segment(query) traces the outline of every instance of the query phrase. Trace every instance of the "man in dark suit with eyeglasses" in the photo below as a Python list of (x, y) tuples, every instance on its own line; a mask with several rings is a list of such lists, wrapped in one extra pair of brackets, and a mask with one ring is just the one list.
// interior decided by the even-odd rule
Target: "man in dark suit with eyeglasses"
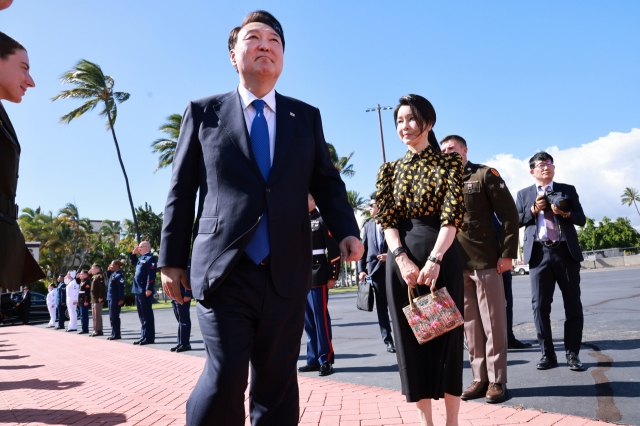
[[(536, 183), (518, 192), (516, 205), (518, 210), (520, 227), (524, 226), (524, 263), (529, 263), (533, 313), (542, 356), (536, 367), (541, 370), (557, 367), (558, 363), (553, 343), (550, 316), (556, 282), (562, 293), (566, 318), (564, 324), (564, 342), (567, 364), (572, 371), (582, 371), (584, 368), (579, 358), (584, 319), (580, 295), (580, 263), (583, 259), (577, 236), (575, 226), (585, 226), (586, 219), (575, 186), (554, 182), (555, 168), (552, 156), (545, 152), (538, 152), (529, 160), (530, 172)], [(546, 202), (549, 193), (561, 193), (570, 200), (562, 211), (559, 206)]]

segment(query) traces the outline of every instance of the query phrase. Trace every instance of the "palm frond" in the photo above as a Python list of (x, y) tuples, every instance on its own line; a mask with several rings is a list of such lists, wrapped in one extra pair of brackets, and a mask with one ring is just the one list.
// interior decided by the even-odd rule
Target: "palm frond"
[(118, 103), (121, 103), (129, 99), (130, 98), (130, 94), (126, 92), (115, 92), (114, 91), (113, 96)]
[(65, 124), (69, 124), (72, 120), (81, 116), (85, 113), (94, 109), (100, 100), (97, 97), (88, 101), (84, 104), (61, 117), (60, 122)]

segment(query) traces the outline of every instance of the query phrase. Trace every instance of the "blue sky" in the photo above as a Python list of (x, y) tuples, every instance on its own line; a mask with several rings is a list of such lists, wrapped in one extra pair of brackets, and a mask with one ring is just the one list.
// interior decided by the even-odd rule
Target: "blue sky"
[[(638, 226), (640, 217), (632, 208), (620, 205), (619, 196), (625, 186), (640, 188), (640, 179), (632, 165), (640, 163), (640, 129), (640, 25), (640, 1), (441, 2), (411, 1), (399, 2), (183, 1), (70, 1), (18, 0), (0, 15), (0, 30), (23, 42), (29, 52), (36, 89), (30, 89), (21, 104), (4, 103), (15, 126), (23, 148), (18, 196), (20, 207), (41, 207), (55, 212), (67, 202), (76, 202), (83, 217), (119, 220), (131, 216), (124, 183), (110, 134), (104, 132), (104, 122), (94, 111), (67, 126), (59, 124), (59, 117), (80, 104), (72, 100), (50, 101), (63, 88), (58, 77), (82, 58), (98, 63), (115, 81), (117, 90), (131, 93), (131, 99), (120, 106), (116, 129), (136, 206), (148, 202), (156, 212), (163, 210), (171, 171), (153, 172), (157, 161), (148, 146), (161, 135), (157, 129), (169, 113), (182, 113), (189, 100), (232, 90), (238, 85), (237, 75), (229, 63), (226, 42), (229, 30), (240, 22), (245, 14), (260, 7), (273, 12), (283, 25), (286, 39), (285, 67), (276, 89), (283, 94), (303, 100), (321, 109), (326, 139), (344, 156), (352, 151), (356, 177), (346, 180), (347, 187), (367, 196), (374, 188), (375, 174), (381, 162), (377, 116), (364, 110), (377, 104), (394, 106), (402, 94), (415, 93), (428, 97), (437, 111), (436, 136), (458, 133), (468, 140), (472, 162), (490, 162), (500, 168), (504, 157), (524, 161), (537, 151), (556, 146), (567, 164), (558, 164), (558, 170), (574, 170), (562, 176), (563, 181), (576, 185), (590, 218), (627, 216)], [(384, 111), (383, 122), (388, 161), (401, 156), (405, 151), (394, 131), (392, 111)], [(525, 170), (504, 173), (512, 192), (531, 182)], [(598, 191), (591, 181), (622, 168), (629, 170)], [(610, 145), (619, 147), (607, 162), (596, 168)], [(615, 135), (625, 138), (623, 149)], [(599, 141), (588, 150), (580, 148)], [(608, 203), (601, 202), (605, 191)]]

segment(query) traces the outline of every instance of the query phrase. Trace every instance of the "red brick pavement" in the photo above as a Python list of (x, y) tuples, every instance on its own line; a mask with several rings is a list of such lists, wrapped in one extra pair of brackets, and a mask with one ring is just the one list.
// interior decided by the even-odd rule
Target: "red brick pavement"
[[(159, 350), (68, 333), (25, 326), (0, 328), (0, 425), (117, 425), (121, 424), (142, 425), (181, 425), (185, 423), (185, 403), (204, 365), (204, 359)], [(415, 405), (407, 404), (400, 392), (300, 376), (301, 425), (313, 426), (418, 425)], [(568, 426), (602, 426), (602, 423), (576, 417), (464, 401), (461, 405), (460, 426), (471, 426), (518, 424)], [(436, 425), (445, 425), (443, 401), (434, 401), (434, 420)]]

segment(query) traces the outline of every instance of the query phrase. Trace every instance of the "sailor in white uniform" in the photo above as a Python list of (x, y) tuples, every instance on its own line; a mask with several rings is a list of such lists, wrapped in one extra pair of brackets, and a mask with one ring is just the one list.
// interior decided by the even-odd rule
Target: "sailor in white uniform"
[(70, 319), (68, 327), (66, 331), (69, 332), (77, 331), (77, 308), (79, 292), (79, 286), (76, 280), (76, 271), (69, 271), (65, 279), (65, 283), (68, 279), (70, 281), (67, 283), (66, 292), (66, 302), (68, 314)]
[(46, 297), (46, 301), (48, 310), (50, 315), (50, 321), (47, 328), (51, 328), (55, 327), (56, 319), (56, 301), (57, 289), (51, 284), (48, 288), (48, 293)]

